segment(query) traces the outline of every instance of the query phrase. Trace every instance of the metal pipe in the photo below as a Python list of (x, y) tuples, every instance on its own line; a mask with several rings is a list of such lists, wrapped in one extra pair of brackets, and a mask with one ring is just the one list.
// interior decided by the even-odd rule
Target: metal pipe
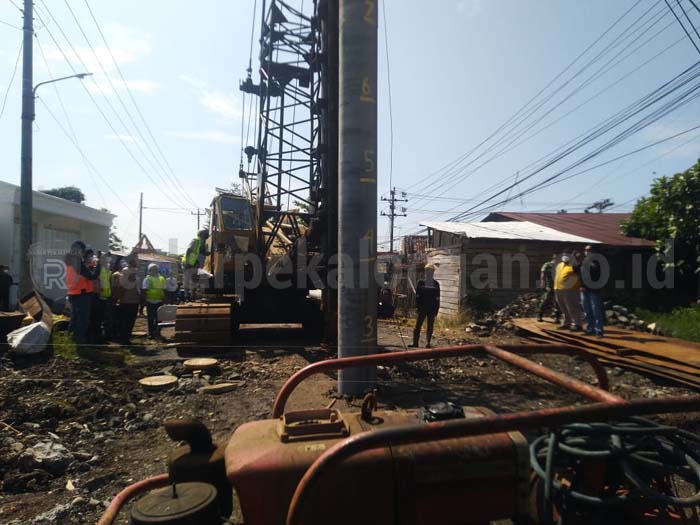
[[(376, 319), (377, 299), (375, 274), (377, 225), (377, 0), (362, 2), (355, 0), (339, 0), (339, 150), (338, 155), (339, 177), (339, 217), (338, 222), (339, 242), (338, 297), (339, 304), (338, 327), (338, 354), (341, 358), (376, 353), (377, 327)], [(367, 367), (339, 372), (338, 391), (342, 394), (359, 395), (374, 384), (376, 377), (376, 367)]]
[(692, 412), (700, 411), (700, 396), (634, 400), (628, 403), (598, 403), (582, 406), (544, 409), (533, 411), (455, 420), (426, 424), (409, 425), (378, 430), (357, 434), (337, 443), (322, 454), (308, 469), (297, 486), (289, 508), (286, 523), (290, 525), (296, 525), (300, 523), (304, 507), (313, 487), (320, 476), (330, 468), (358, 453), (390, 445), (401, 445), (455, 438), (546, 427), (555, 427), (576, 422), (593, 422), (620, 419), (636, 416), (665, 413)]
[(138, 495), (148, 490), (164, 487), (170, 483), (168, 474), (161, 474), (137, 482), (126, 487), (115, 496), (97, 523), (97, 525), (112, 525), (116, 519), (119, 512), (126, 502)]
[(520, 355), (529, 355), (533, 354), (544, 355), (565, 355), (580, 358), (588, 363), (591, 367), (596, 377), (598, 387), (607, 391), (609, 390), (609, 382), (606, 370), (599, 360), (596, 356), (587, 352), (584, 348), (570, 345), (551, 345), (551, 349), (546, 345), (499, 344), (498, 348)]
[(523, 357), (491, 345), (486, 345), (485, 350), (488, 354), (550, 382), (563, 387), (570, 391), (575, 392), (595, 401), (617, 403), (623, 403), (627, 402), (623, 398), (583, 382), (577, 379), (555, 371), (547, 367), (538, 364)]
[[(369, 365), (386, 365), (407, 362), (460, 356), (486, 352), (485, 345), (462, 345), (370, 355), (340, 358), (322, 361), (308, 365), (291, 376), (281, 388), (274, 402), (272, 413), (272, 417), (276, 418), (283, 415), (287, 400), (298, 384), (311, 375), (332, 370), (340, 370)], [(531, 354), (535, 353), (568, 355), (572, 354), (581, 355), (582, 349), (563, 344), (559, 345), (540, 345), (508, 345), (508, 352), (523, 353)], [(587, 360), (593, 368), (599, 383), (599, 389), (589, 385), (583, 391), (577, 386), (572, 386), (570, 382), (562, 386), (584, 396), (590, 397), (589, 387), (597, 391), (593, 400), (600, 400), (606, 393), (602, 388), (607, 388), (608, 382), (605, 370), (595, 357), (589, 355)], [(550, 370), (545, 367), (528, 361), (535, 370)]]

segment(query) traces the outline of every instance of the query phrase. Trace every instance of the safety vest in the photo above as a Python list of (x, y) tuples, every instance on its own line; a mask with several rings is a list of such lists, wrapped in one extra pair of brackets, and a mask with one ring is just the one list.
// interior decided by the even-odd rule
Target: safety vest
[(193, 249), (187, 255), (186, 263), (190, 266), (195, 266), (198, 262), (201, 251), (202, 241), (198, 235), (194, 240)]
[(165, 282), (165, 278), (161, 275), (156, 277), (149, 275), (147, 277), (148, 283), (148, 287), (146, 291), (146, 300), (152, 302), (156, 302), (164, 300), (165, 293), (164, 286)]
[(111, 298), (112, 294), (111, 285), (111, 273), (105, 267), (101, 267), (99, 275), (100, 287), (100, 293), (99, 295), (101, 299), (107, 299)]
[(70, 296), (80, 295), (84, 293), (94, 293), (94, 285), (93, 281), (75, 271), (72, 265), (66, 265), (66, 277), (67, 295)]

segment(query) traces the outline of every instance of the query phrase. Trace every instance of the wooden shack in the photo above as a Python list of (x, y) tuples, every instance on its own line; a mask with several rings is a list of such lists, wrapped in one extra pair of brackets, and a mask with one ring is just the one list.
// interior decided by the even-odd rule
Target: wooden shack
[[(619, 224), (628, 214), (516, 214), (516, 219), (504, 213), (489, 215), (484, 221), (475, 223), (437, 222), (421, 223), (428, 228), (427, 262), (436, 265), (435, 277), (441, 284), (441, 315), (456, 315), (469, 299), (476, 296), (486, 300), (494, 307), (503, 306), (521, 294), (541, 290), (540, 267), (555, 254), (583, 251), (584, 246), (589, 244), (607, 260), (609, 271), (607, 290), (630, 290), (638, 284), (631, 277), (643, 271), (654, 249), (654, 242), (626, 237), (619, 233)], [(565, 219), (557, 222), (558, 215), (571, 215)], [(534, 221), (547, 222), (548, 226)], [(585, 230), (580, 229), (585, 221)], [(586, 215), (582, 218), (572, 216)]]

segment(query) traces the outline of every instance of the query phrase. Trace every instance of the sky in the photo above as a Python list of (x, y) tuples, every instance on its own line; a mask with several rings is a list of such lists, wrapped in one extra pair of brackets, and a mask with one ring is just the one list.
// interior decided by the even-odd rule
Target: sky
[[(531, 164), (663, 84), (699, 60), (697, 51), (661, 0), (441, 0), (431, 3), (415, 0), (386, 0), (379, 30), (379, 96), (378, 200), (393, 186), (407, 193), (406, 216), (397, 219), (396, 237), (419, 231), (421, 220), (447, 220), (496, 192), (491, 186), (504, 180), (519, 184), (491, 202), (510, 197), (564, 168), (615, 134), (616, 130), (528, 179)], [(242, 96), (237, 87), (248, 64), (254, 0), (162, 0), (110, 2), (103, 0), (37, 0), (34, 83), (86, 70), (95, 74), (84, 81), (70, 80), (39, 88), (34, 131), (34, 185), (38, 190), (74, 184), (84, 191), (88, 205), (113, 211), (118, 234), (131, 246), (137, 239), (139, 194), (144, 192), (144, 231), (157, 247), (168, 249), (168, 239), (176, 238), (181, 252), (197, 230), (196, 209), (208, 207), (217, 187), (228, 187), (237, 180), (241, 147), (248, 145), (241, 135)], [(700, 150), (700, 130), (687, 134), (505, 204), (498, 209), (514, 211), (581, 211), (594, 201), (610, 197), (616, 204), (615, 212), (630, 210), (655, 177), (676, 173), (692, 165)], [(21, 14), (11, 0), (0, 0), (0, 97), (8, 96), (0, 120), (0, 180), (19, 184), (20, 173), (21, 62), (11, 83), (21, 41)], [(579, 169), (585, 169), (700, 124), (697, 101), (690, 103), (633, 135)], [(488, 142), (446, 170), (438, 171), (478, 146), (546, 86), (534, 103), (541, 102), (513, 133), (539, 118), (543, 119), (492, 160)], [(636, 40), (633, 32), (586, 69), (585, 65), (638, 18), (640, 33), (648, 19), (648, 31)], [(378, 216), (380, 249), (387, 249), (388, 219)], [(86, 6), (90, 6), (119, 67), (118, 71)], [(688, 16), (700, 26), (700, 14), (685, 0)], [(626, 17), (589, 49), (599, 36), (628, 10)], [(258, 44), (252, 50), (255, 71)], [(575, 89), (593, 74), (583, 89)], [(545, 113), (573, 92), (564, 103)]]

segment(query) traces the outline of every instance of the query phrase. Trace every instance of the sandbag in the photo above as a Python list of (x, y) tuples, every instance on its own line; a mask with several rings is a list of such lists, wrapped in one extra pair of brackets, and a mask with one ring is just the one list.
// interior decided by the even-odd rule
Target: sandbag
[(22, 355), (36, 354), (42, 352), (45, 348), (50, 338), (51, 330), (45, 322), (41, 321), (22, 327), (11, 332), (7, 336), (7, 342), (13, 352)]

